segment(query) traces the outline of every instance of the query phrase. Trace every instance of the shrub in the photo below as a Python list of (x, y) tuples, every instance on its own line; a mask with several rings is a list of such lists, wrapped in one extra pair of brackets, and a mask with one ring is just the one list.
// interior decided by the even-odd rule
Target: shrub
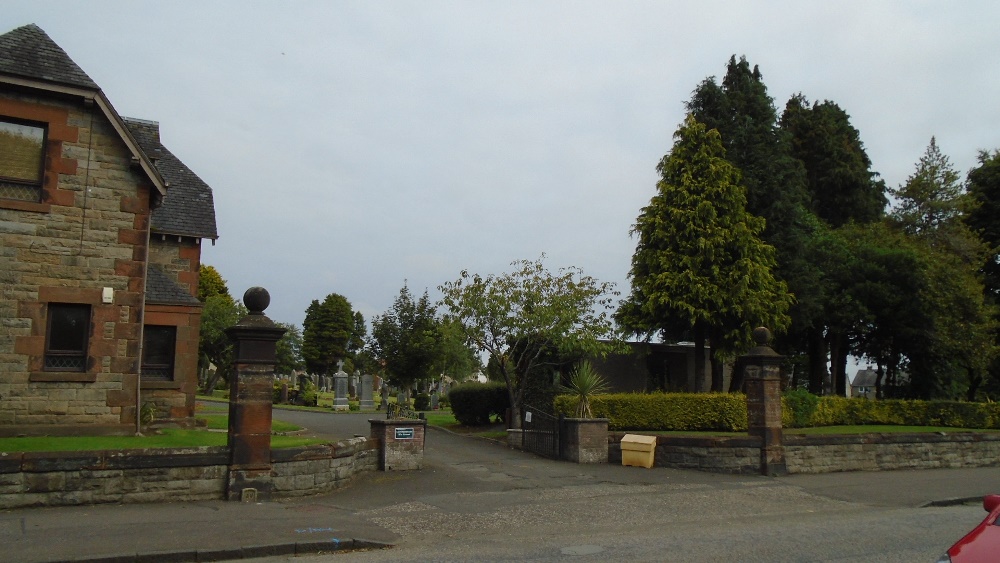
[(430, 401), (431, 403), (430, 395), (426, 393), (420, 393), (416, 395), (414, 403), (414, 410), (419, 411), (425, 411), (430, 409)]
[(793, 389), (785, 392), (782, 397), (782, 422), (783, 426), (791, 428), (800, 428), (809, 426), (811, 420), (819, 402), (819, 397), (808, 392), (802, 389)]
[(488, 424), (493, 415), (503, 416), (509, 406), (506, 386), (501, 383), (483, 383), (472, 382), (458, 385), (452, 388), (448, 393), (448, 397), (454, 416), (460, 424), (468, 426), (478, 426)]
[[(595, 396), (591, 402), (591, 409), (596, 418), (609, 418), (609, 430), (687, 430), (746, 431), (748, 421), (745, 395), (738, 393), (731, 394), (655, 393), (646, 394), (621, 393)], [(555, 401), (555, 411), (566, 416), (573, 416), (576, 408), (576, 399), (569, 395), (559, 395)]]

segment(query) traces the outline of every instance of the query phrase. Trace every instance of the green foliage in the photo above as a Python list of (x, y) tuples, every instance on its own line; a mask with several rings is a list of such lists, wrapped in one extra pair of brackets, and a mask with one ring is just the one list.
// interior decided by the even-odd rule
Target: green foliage
[(285, 329), (285, 332), (276, 344), (276, 364), (274, 370), (276, 374), (285, 374), (289, 375), (296, 371), (304, 369), (305, 363), (302, 357), (302, 346), (303, 342), (301, 330), (295, 325), (287, 323), (275, 323), (279, 326)]
[(431, 399), (429, 394), (425, 393), (418, 393), (414, 400), (414, 410), (419, 411), (425, 411), (430, 409)]
[(411, 387), (417, 381), (437, 375), (430, 370), (440, 359), (439, 355), (441, 348), (439, 324), (435, 317), (436, 309), (431, 303), (426, 292), (416, 301), (404, 283), (390, 310), (380, 316), (376, 316), (372, 322), (372, 336), (369, 345), (374, 356), (382, 363), (388, 379), (393, 385), (401, 387)]
[(156, 404), (150, 401), (145, 401), (140, 408), (140, 421), (142, 425), (147, 425), (153, 422), (156, 416), (157, 409)]
[(499, 383), (486, 383), (470, 382), (454, 386), (448, 393), (448, 398), (455, 418), (460, 424), (468, 426), (479, 426), (489, 424), (492, 416), (497, 415), (502, 417), (509, 407), (509, 401), (506, 386)]
[[(714, 355), (722, 352), (732, 353), (749, 345), (752, 329), (764, 325), (779, 333), (788, 327), (787, 311), (793, 300), (785, 283), (775, 279), (771, 271), (776, 265), (774, 248), (760, 240), (765, 221), (746, 212), (746, 196), (740, 184), (740, 171), (727, 161), (718, 131), (708, 129), (689, 115), (674, 135), (675, 142), (670, 153), (661, 160), (658, 169), (661, 175), (656, 194), (641, 212), (631, 232), (639, 238), (630, 271), (632, 292), (616, 314), (617, 321), (630, 332), (647, 335), (659, 333), (674, 341), (690, 330), (693, 334), (697, 356), (710, 336)], [(703, 363), (696, 362), (696, 391), (702, 380)], [(721, 377), (714, 377), (712, 390), (721, 391)]]
[(520, 413), (533, 373), (565, 357), (601, 355), (615, 347), (603, 340), (616, 334), (610, 315), (616, 294), (613, 284), (600, 282), (576, 268), (561, 269), (553, 274), (544, 267), (544, 255), (536, 261), (523, 260), (514, 262), (515, 271), (496, 276), (483, 277), (463, 271), (458, 280), (442, 285), (443, 303), (449, 310), (449, 318), (461, 323), (467, 338), (496, 361), (496, 369), (507, 388), (514, 424), (520, 424)]
[(791, 135), (792, 153), (805, 167), (812, 212), (832, 227), (839, 227), (851, 221), (862, 222), (876, 221), (882, 217), (887, 203), (884, 184), (871, 169), (871, 162), (860, 139), (860, 134), (850, 123), (850, 116), (835, 103), (828, 100), (811, 104), (800, 94), (792, 97), (787, 103), (781, 119), (781, 127)]
[(219, 295), (223, 295), (231, 298), (226, 282), (218, 271), (213, 266), (202, 264), (199, 270), (199, 281), (197, 298), (204, 303), (208, 298)]
[[(609, 430), (642, 430), (743, 431), (747, 429), (748, 419), (745, 395), (738, 393), (727, 394), (707, 393), (665, 393), (633, 394), (620, 393), (595, 396), (591, 402), (591, 409), (596, 418), (609, 418)], [(577, 403), (575, 397), (568, 395), (559, 395), (555, 401), (555, 412), (568, 416), (573, 416)]]
[(568, 385), (562, 387), (562, 391), (574, 397), (577, 402), (575, 417), (580, 418), (593, 418), (590, 402), (597, 395), (610, 389), (606, 381), (593, 367), (589, 361), (585, 360), (578, 365), (569, 378)]
[(240, 302), (234, 300), (227, 294), (218, 294), (207, 297), (202, 312), (199, 339), (199, 366), (206, 370), (209, 364), (214, 364), (216, 368), (215, 375), (204, 382), (203, 390), (210, 393), (222, 381), (228, 382), (233, 369), (233, 345), (225, 330), (233, 326), (248, 313), (246, 309)]
[(357, 315), (353, 312), (350, 302), (343, 296), (338, 294), (328, 294), (322, 303), (314, 299), (307, 309), (303, 324), (301, 353), (308, 372), (320, 375), (331, 375), (335, 372), (338, 360), (349, 361), (364, 342), (364, 327), (363, 320), (359, 327)]
[(889, 425), (932, 426), (992, 429), (1000, 428), (1000, 403), (977, 403), (948, 401), (886, 400), (877, 401), (828, 396), (819, 398), (816, 408), (807, 426), (862, 425), (880, 424)]
[(793, 428), (799, 428), (808, 426), (817, 408), (819, 401), (819, 397), (808, 392), (802, 389), (793, 389), (785, 392), (782, 396), (782, 422), (783, 426)]

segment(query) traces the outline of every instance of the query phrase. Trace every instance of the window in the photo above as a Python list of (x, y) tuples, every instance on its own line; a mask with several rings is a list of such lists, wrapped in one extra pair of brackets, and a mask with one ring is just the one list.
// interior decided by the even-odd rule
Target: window
[(144, 329), (141, 374), (144, 379), (167, 381), (172, 381), (174, 374), (174, 364), (176, 333), (176, 326), (166, 326), (146, 325)]
[(34, 202), (41, 202), (41, 189), (44, 173), (44, 152), (46, 137), (46, 129), (42, 125), (0, 120), (0, 198)]
[(52, 371), (87, 371), (87, 353), (90, 330), (91, 309), (90, 305), (51, 303), (48, 307), (48, 317), (44, 363), (44, 369)]

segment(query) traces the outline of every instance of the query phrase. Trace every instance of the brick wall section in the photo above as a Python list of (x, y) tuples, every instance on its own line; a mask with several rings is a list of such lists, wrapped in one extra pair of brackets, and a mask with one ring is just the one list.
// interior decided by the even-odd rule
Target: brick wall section
[[(86, 424), (104, 428), (127, 427), (135, 421), (135, 385), (138, 362), (145, 236), (149, 220), (150, 185), (142, 173), (132, 169), (130, 152), (98, 109), (72, 100), (40, 99), (27, 94), (7, 92), (0, 94), (0, 115), (48, 123), (46, 166), (41, 204), (0, 200), (0, 412), (0, 433), (17, 433), (21, 429), (58, 428)], [(92, 322), (87, 369), (84, 373), (42, 370), (48, 302), (84, 303), (92, 305)], [(100, 293), (103, 286), (114, 289), (114, 302), (109, 305), (101, 303)]]
[[(57, 506), (108, 503), (166, 502), (225, 499), (229, 454), (225, 447), (204, 448), (54, 453), (0, 453), (0, 509), (35, 506)], [(275, 488), (272, 495), (280, 497), (302, 496), (327, 492), (345, 485), (355, 474), (376, 469), (378, 458), (377, 444), (362, 437), (330, 445), (276, 450), (271, 454)]]
[(146, 380), (140, 380), (142, 402), (153, 402), (157, 407), (157, 418), (161, 422), (178, 423), (185, 426), (193, 424), (196, 394), (198, 382), (198, 341), (202, 309), (194, 307), (159, 305), (146, 305), (145, 324), (176, 326), (176, 348), (174, 371), (174, 380), (169, 382)]
[(568, 418), (563, 420), (565, 427), (565, 443), (562, 448), (566, 460), (577, 463), (606, 463), (608, 459), (608, 419), (586, 419)]
[[(951, 433), (946, 435), (930, 434), (876, 434), (829, 436), (785, 436), (785, 454), (788, 473), (821, 473), (845, 471), (866, 471), (1000, 466), (1000, 433)], [(690, 438), (658, 436), (654, 460), (655, 466), (723, 473), (760, 474), (760, 439), (755, 437)], [(621, 434), (612, 432), (609, 436), (609, 462), (621, 463)]]

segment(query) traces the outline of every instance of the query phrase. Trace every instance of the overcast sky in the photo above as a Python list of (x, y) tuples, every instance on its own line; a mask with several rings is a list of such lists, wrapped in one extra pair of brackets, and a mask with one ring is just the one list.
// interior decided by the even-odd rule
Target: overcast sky
[(40, 26), (100, 85), (121, 115), (159, 121), (163, 143), (213, 188), (221, 239), (204, 247), (203, 260), (219, 269), (235, 298), (256, 284), (271, 291), (270, 318), (300, 325), (309, 302), (339, 292), (369, 319), (388, 310), (405, 280), (416, 295), (458, 277), (462, 269), (483, 274), (506, 272), (512, 260), (546, 257), (551, 270), (573, 265), (628, 294), (628, 270), (635, 243), (628, 230), (655, 191), (657, 161), (668, 151), (692, 90), (707, 76), (722, 77), (730, 55), (744, 56), (759, 67), (779, 111), (792, 94), (802, 92), (809, 100), (833, 100), (849, 113), (877, 170), (893, 188), (904, 182), (933, 136), (962, 174), (974, 165), (978, 149), (1000, 149), (1000, 2), (929, 2), (547, 2), (543, 1), (465, 2), (264, 2), (110, 1), (66, 2), (3, 0), (0, 33), (31, 22)]

